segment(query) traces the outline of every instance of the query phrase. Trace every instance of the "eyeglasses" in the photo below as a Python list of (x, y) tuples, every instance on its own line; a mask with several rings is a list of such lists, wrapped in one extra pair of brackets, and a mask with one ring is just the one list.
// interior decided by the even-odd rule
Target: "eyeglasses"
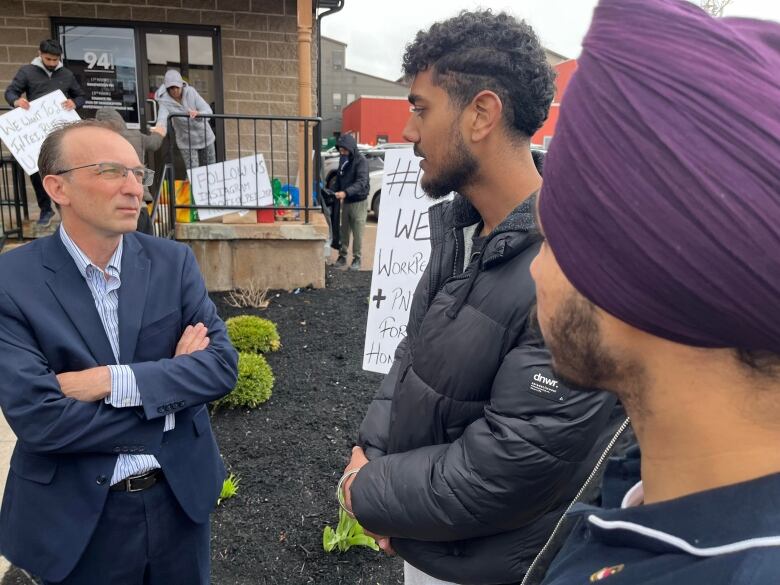
[(153, 182), (155, 172), (144, 167), (139, 167), (129, 168), (119, 163), (107, 162), (101, 162), (84, 165), (56, 172), (52, 174), (61, 175), (76, 170), (85, 168), (96, 167), (98, 175), (107, 180), (123, 180), (127, 178), (128, 172), (132, 173), (138, 182), (144, 186), (151, 186)]

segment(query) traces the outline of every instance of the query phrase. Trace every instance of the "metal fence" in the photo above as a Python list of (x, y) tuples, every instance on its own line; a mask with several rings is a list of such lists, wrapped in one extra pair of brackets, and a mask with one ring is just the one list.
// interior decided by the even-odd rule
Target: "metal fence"
[[(171, 137), (162, 178), (156, 191), (157, 207), (153, 210), (156, 234), (165, 237), (175, 237), (175, 224), (182, 221), (196, 221), (194, 212), (198, 212), (200, 221), (213, 210), (247, 211), (251, 213), (273, 207), (274, 213), (285, 212), (288, 218), (309, 223), (312, 211), (320, 212), (320, 207), (316, 203), (316, 189), (320, 184), (320, 147), (312, 139), (313, 132), (322, 120), (316, 117), (221, 114), (202, 115), (192, 118), (184, 114), (172, 114), (168, 119), (167, 134)], [(290, 201), (281, 201), (280, 194), (290, 196)], [(161, 209), (166, 203), (168, 207), (167, 218)], [(310, 163), (301, 165), (302, 157)], [(267, 201), (269, 187), (272, 201)], [(261, 195), (265, 196), (266, 202), (261, 204)]]
[[(26, 219), (28, 214), (24, 172), (15, 159), (2, 142), (0, 142), (0, 250), (7, 239), (15, 238), (22, 241), (23, 235), (23, 215)], [(0, 113), (12, 109), (5, 107), (1, 107)]]

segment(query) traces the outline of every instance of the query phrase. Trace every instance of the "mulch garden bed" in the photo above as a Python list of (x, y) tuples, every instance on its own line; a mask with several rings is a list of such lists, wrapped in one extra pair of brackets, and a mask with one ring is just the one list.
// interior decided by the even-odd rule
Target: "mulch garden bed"
[(328, 268), (326, 290), (277, 291), (271, 294), (268, 309), (234, 308), (227, 305), (224, 294), (211, 295), (223, 319), (240, 314), (254, 314), (276, 322), (282, 342), (282, 350), (266, 355), (276, 378), (272, 398), (257, 409), (217, 410), (211, 421), (228, 469), (240, 477), (238, 495), (221, 503), (212, 518), (212, 582), (216, 585), (250, 584), (395, 585), (403, 582), (401, 561), (363, 547), (354, 548), (344, 553), (324, 553), (321, 534), (328, 523), (335, 529), (339, 515), (334, 489), (345, 465), (362, 417), (381, 380), (381, 376), (360, 369), (371, 276), (370, 272), (344, 272)]

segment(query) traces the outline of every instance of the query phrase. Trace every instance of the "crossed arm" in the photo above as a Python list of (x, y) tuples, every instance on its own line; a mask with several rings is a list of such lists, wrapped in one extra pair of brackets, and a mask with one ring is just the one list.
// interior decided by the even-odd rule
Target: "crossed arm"
[[(112, 386), (112, 375), (109, 366), (99, 366), (80, 371), (60, 373), (56, 376), (63, 394), (67, 397), (84, 402), (92, 402), (106, 398), (111, 394)], [(175, 356), (187, 355), (207, 348), (210, 340), (207, 336), (207, 327), (202, 323), (198, 323), (194, 326), (187, 326), (184, 331), (176, 347)]]

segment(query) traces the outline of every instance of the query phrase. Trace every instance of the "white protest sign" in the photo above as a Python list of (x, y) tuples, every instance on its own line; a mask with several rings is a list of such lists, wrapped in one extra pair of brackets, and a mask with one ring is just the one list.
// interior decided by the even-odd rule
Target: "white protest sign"
[(272, 188), (262, 154), (255, 154), (237, 159), (203, 166), (188, 170), (192, 194), (196, 205), (214, 205), (225, 206), (225, 209), (198, 209), (198, 216), (202, 220), (240, 211), (229, 206), (273, 206)]
[(430, 232), (428, 220), (428, 208), (434, 202), (426, 196), (420, 186), (421, 171), (419, 165), (420, 160), (410, 148), (388, 150), (385, 159), (371, 288), (363, 360), (363, 369), (386, 374), (392, 365), (396, 348), (405, 335), (413, 293), (427, 265), (430, 252)]
[(67, 98), (61, 90), (57, 90), (30, 102), (30, 108), (26, 110), (18, 108), (0, 116), (0, 138), (28, 175), (38, 172), (37, 161), (41, 145), (48, 134), (58, 125), (80, 120), (79, 115), (73, 110), (64, 110), (62, 104)]

